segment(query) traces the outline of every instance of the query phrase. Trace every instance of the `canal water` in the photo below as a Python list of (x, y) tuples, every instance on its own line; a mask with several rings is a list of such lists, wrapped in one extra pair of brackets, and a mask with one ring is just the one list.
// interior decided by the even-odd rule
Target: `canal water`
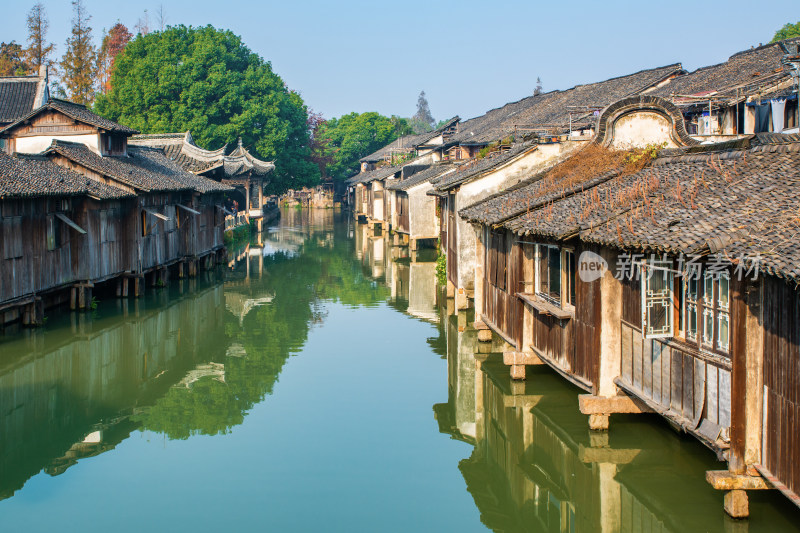
[(512, 382), (494, 347), (478, 343), (470, 315), (455, 312), (437, 289), (433, 255), (410, 256), (408, 250), (330, 210), (286, 210), (278, 224), (246, 246), (233, 249), (228, 266), (151, 291), (140, 300), (104, 300), (88, 313), (52, 315), (39, 331), (7, 331), (0, 339), (0, 529), (7, 531), (506, 531), (799, 531), (800, 512), (774, 492), (751, 494), (751, 520), (737, 523), (723, 516), (722, 497), (704, 482), (704, 471), (725, 466), (697, 441), (679, 435), (655, 416), (612, 417), (610, 433), (592, 434), (577, 407), (577, 390), (546, 369), (534, 369), (525, 383)]

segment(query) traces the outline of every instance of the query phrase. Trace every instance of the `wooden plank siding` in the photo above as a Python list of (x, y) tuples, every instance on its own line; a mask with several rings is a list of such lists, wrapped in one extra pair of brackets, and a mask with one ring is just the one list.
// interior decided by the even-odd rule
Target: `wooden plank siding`
[(655, 406), (662, 414), (671, 418), (709, 444), (716, 442), (721, 432), (727, 436), (731, 423), (731, 375), (732, 365), (730, 359), (713, 354), (701, 352), (694, 347), (674, 339), (644, 339), (641, 327), (640, 280), (633, 279), (622, 281), (621, 365), (618, 383), (625, 389)]
[[(570, 368), (573, 373), (596, 386), (597, 382), (600, 352), (600, 335), (601, 305), (600, 280), (585, 283), (578, 274), (575, 280), (576, 294), (574, 324), (574, 341), (573, 358), (570, 364)], [(574, 258), (579, 258), (584, 248), (577, 246), (574, 251)], [(568, 354), (571, 349), (567, 348)]]
[[(224, 216), (218, 207), (222, 194), (197, 195), (195, 203), (189, 195), (159, 194), (140, 196), (136, 199), (104, 201), (83, 197), (12, 199), (2, 200), (0, 206), (0, 304), (30, 297), (69, 286), (77, 282), (101, 282), (128, 273), (140, 273), (188, 258), (193, 259), (223, 248)], [(65, 215), (87, 233), (82, 235), (53, 216), (58, 213)], [(165, 222), (146, 212), (145, 208), (171, 217)], [(178, 203), (200, 211), (199, 216), (177, 207)], [(142, 225), (148, 223), (147, 235), (142, 236)], [(48, 235), (48, 223), (52, 227)]]
[(769, 277), (764, 280), (763, 309), (764, 338), (763, 342), (764, 356), (763, 366), (764, 380), (764, 420), (762, 440), (762, 460), (764, 467), (796, 494), (800, 491), (800, 413), (800, 352), (798, 348), (800, 341), (800, 300), (796, 289), (782, 280)]
[(447, 230), (446, 229), (447, 243), (446, 247), (447, 251), (446, 263), (447, 269), (447, 279), (456, 286), (459, 279), (457, 277), (458, 269), (457, 265), (458, 261), (458, 248), (456, 228), (457, 222), (455, 208), (455, 194), (449, 194), (446, 200), (446, 209), (445, 214)]
[(396, 230), (404, 233), (410, 233), (409, 208), (409, 198), (407, 193), (403, 191), (396, 191), (395, 197), (396, 199), (397, 223), (398, 225)]
[[(530, 332), (524, 337), (530, 339), (532, 349), (555, 364), (562, 370), (592, 385), (596, 383), (600, 349), (600, 281), (584, 282), (576, 275), (575, 280), (575, 299), (573, 316), (566, 318), (560, 318), (529, 306)], [(535, 263), (533, 245), (529, 243), (524, 245), (533, 264), (520, 286), (527, 292), (535, 292), (535, 272), (538, 267)], [(583, 249), (579, 245), (569, 248), (577, 259)]]
[(488, 244), (485, 248), (483, 294), (484, 314), (502, 333), (508, 340), (512, 340), (519, 351), (523, 348), (522, 342), (524, 311), (524, 303), (515, 295), (523, 289), (523, 253), (522, 246), (515, 242), (514, 235), (506, 230), (499, 232), (485, 232), (488, 236)]

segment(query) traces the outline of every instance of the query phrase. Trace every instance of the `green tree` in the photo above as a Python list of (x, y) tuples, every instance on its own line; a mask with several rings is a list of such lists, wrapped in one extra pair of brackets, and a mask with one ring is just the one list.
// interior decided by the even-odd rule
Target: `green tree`
[(332, 118), (320, 126), (317, 135), (324, 154), (330, 161), (327, 168), (327, 175), (336, 180), (344, 180), (359, 171), (359, 159), (374, 152), (410, 131), (408, 120), (396, 117), (386, 117), (375, 112), (358, 113), (354, 112), (339, 118)]
[(30, 70), (30, 66), (25, 59), (25, 55), (21, 46), (12, 40), (10, 43), (0, 43), (0, 76), (17, 76), (26, 74)]
[(429, 105), (424, 90), (418, 95), (417, 110), (409, 122), (414, 132), (418, 134), (432, 131), (435, 123), (436, 123), (430, 111)]
[(794, 37), (800, 37), (800, 20), (796, 23), (787, 23), (780, 29), (776, 32), (771, 42), (775, 42), (786, 39)]
[(71, 33), (66, 42), (66, 51), (60, 63), (62, 79), (68, 98), (78, 103), (89, 104), (94, 100), (95, 92), (95, 78), (97, 55), (96, 49), (92, 39), (92, 29), (89, 25), (91, 17), (86, 11), (81, 0), (72, 0), (73, 14)]
[(98, 98), (95, 109), (100, 114), (146, 133), (179, 132), (189, 130), (199, 145), (212, 149), (227, 143), (233, 145), (240, 136), (245, 146), (259, 157), (275, 161), (276, 167), (269, 186), (272, 192), (279, 192), (287, 188), (316, 184), (319, 178), (319, 170), (311, 160), (307, 108), (299, 94), (290, 90), (279, 76), (273, 72), (271, 64), (249, 50), (235, 34), (209, 26), (196, 28), (181, 25), (145, 35), (139, 34), (116, 58), (111, 79), (111, 90)]
[(51, 42), (47, 41), (47, 32), (49, 28), (49, 22), (45, 8), (41, 2), (36, 2), (27, 15), (28, 41), (28, 48), (25, 50), (28, 63), (32, 69), (38, 72), (39, 67), (43, 65), (52, 70), (54, 62), (50, 55), (54, 52), (55, 45)]

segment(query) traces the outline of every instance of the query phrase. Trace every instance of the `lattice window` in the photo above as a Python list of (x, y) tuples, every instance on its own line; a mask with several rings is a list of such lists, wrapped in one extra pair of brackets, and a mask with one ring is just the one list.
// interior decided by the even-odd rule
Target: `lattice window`
[(640, 272), (642, 288), (642, 327), (645, 338), (664, 338), (673, 336), (673, 273), (668, 262), (653, 261), (640, 264)]

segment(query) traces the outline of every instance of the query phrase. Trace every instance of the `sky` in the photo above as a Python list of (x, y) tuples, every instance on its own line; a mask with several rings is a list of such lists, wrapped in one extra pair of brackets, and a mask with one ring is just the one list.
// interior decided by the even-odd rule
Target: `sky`
[[(472, 1), (408, 0), (404, 2), (308, 0), (255, 1), (233, 0), (142, 0), (138, 1), (84, 0), (98, 44), (102, 30), (120, 21), (132, 30), (147, 8), (152, 26), (156, 26), (156, 13), (162, 5), (167, 25), (211, 25), (238, 33), (248, 47), (266, 59), (289, 86), (301, 94), (309, 107), (329, 118), (352, 112), (376, 111), (385, 115), (413, 116), (418, 94), (424, 89), (434, 118), (441, 120), (457, 115), (464, 120), (532, 94), (539, 76), (545, 91), (568, 88), (677, 62), (688, 70), (725, 61), (731, 54), (769, 41), (780, 26), (800, 19), (797, 0), (777, 0), (757, 4), (741, 1), (604, 2), (580, 1)], [(5, 8), (0, 23), (0, 40), (26, 42), (25, 19), (34, 0), (0, 0)], [(42, 0), (50, 20), (49, 39), (57, 44), (57, 58), (63, 54), (72, 16), (71, 0)]]

